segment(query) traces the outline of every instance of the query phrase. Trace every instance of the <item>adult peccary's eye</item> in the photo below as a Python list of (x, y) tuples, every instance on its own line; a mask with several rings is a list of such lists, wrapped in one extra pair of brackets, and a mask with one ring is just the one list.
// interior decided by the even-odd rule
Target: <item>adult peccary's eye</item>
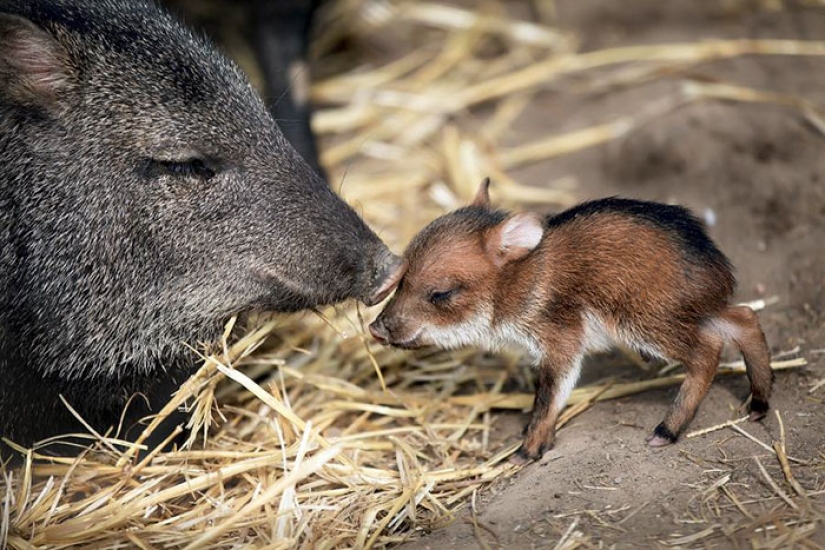
[(196, 157), (179, 161), (155, 159), (151, 158), (145, 159), (141, 164), (140, 171), (144, 177), (151, 178), (155, 178), (164, 175), (176, 177), (194, 177), (202, 180), (207, 181), (216, 175), (216, 169), (204, 160), (200, 158)]
[(444, 291), (434, 291), (430, 293), (429, 298), (429, 302), (435, 305), (440, 305), (444, 304), (452, 298), (458, 291), (461, 287), (457, 287)]

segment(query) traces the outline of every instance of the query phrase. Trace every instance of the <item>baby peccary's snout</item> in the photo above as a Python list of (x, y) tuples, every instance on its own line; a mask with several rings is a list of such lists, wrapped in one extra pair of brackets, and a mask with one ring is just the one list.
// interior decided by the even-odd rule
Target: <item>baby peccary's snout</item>
[(362, 300), (366, 305), (371, 306), (378, 304), (383, 300), (393, 291), (400, 281), (406, 270), (407, 264), (406, 260), (400, 258), (391, 252), (382, 245), (382, 249), (375, 256), (374, 263), (369, 275), (369, 285), (366, 293)]

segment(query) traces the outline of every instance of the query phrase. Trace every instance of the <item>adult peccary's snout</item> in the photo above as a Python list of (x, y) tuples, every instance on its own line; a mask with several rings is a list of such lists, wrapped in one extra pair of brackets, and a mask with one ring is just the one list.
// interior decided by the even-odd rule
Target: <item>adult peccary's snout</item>
[(407, 266), (407, 261), (393, 254), (389, 250), (386, 250), (373, 256), (373, 269), (370, 276), (368, 289), (362, 299), (368, 306), (376, 305), (386, 298), (396, 287), (405, 273)]
[(292, 311), (357, 297), (371, 303), (383, 298), (394, 286), (403, 267), (366, 225), (295, 153), (237, 67), (150, 2), (138, 0), (0, 0), (0, 421), (0, 435), (25, 446), (51, 435), (82, 429), (60, 400), (62, 395), (83, 418), (101, 432), (114, 425), (130, 397), (139, 392), (148, 399), (133, 399), (123, 430), (139, 416), (157, 410), (190, 371), (195, 359), (182, 344), (215, 340), (229, 316), (253, 309)]
[[(289, 183), (263, 183), (261, 191), (262, 200), (250, 208), (261, 208), (260, 212), (249, 214), (248, 224), (262, 224), (251, 233), (269, 245), (264, 249), (255, 249), (249, 260), (252, 275), (263, 287), (264, 293), (252, 303), (255, 307), (283, 311), (294, 311), (339, 302), (348, 298), (357, 298), (370, 305), (377, 303), (374, 297), (387, 294), (386, 289), (393, 287), (400, 261), (346, 204), (342, 202), (315, 173), (302, 164), (300, 171), (305, 171), (305, 177), (300, 185)], [(283, 200), (283, 189), (292, 186), (288, 201)], [(272, 232), (279, 227), (287, 234)]]

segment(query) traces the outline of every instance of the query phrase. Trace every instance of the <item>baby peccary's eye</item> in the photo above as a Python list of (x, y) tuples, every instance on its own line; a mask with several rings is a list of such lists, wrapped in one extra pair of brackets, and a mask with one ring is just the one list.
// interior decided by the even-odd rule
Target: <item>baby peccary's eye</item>
[(166, 175), (176, 177), (194, 177), (205, 181), (209, 180), (216, 175), (216, 170), (201, 158), (195, 157), (179, 161), (175, 160), (146, 159), (142, 164), (142, 172), (145, 177), (154, 178), (162, 175)]
[(429, 294), (429, 302), (434, 305), (442, 305), (449, 301), (455, 294), (459, 291), (460, 287), (456, 287), (445, 291), (434, 291)]

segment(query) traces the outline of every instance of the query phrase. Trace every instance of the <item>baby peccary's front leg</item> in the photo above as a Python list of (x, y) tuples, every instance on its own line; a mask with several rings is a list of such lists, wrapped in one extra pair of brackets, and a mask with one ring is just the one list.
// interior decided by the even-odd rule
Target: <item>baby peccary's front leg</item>
[(556, 422), (560, 413), (564, 408), (580, 374), (581, 366), (581, 356), (575, 356), (563, 358), (557, 357), (555, 361), (549, 362), (545, 361), (538, 367), (536, 391), (532, 416), (526, 429), (525, 440), (510, 461), (516, 464), (523, 464), (539, 458), (547, 451), (552, 448), (555, 438)]

